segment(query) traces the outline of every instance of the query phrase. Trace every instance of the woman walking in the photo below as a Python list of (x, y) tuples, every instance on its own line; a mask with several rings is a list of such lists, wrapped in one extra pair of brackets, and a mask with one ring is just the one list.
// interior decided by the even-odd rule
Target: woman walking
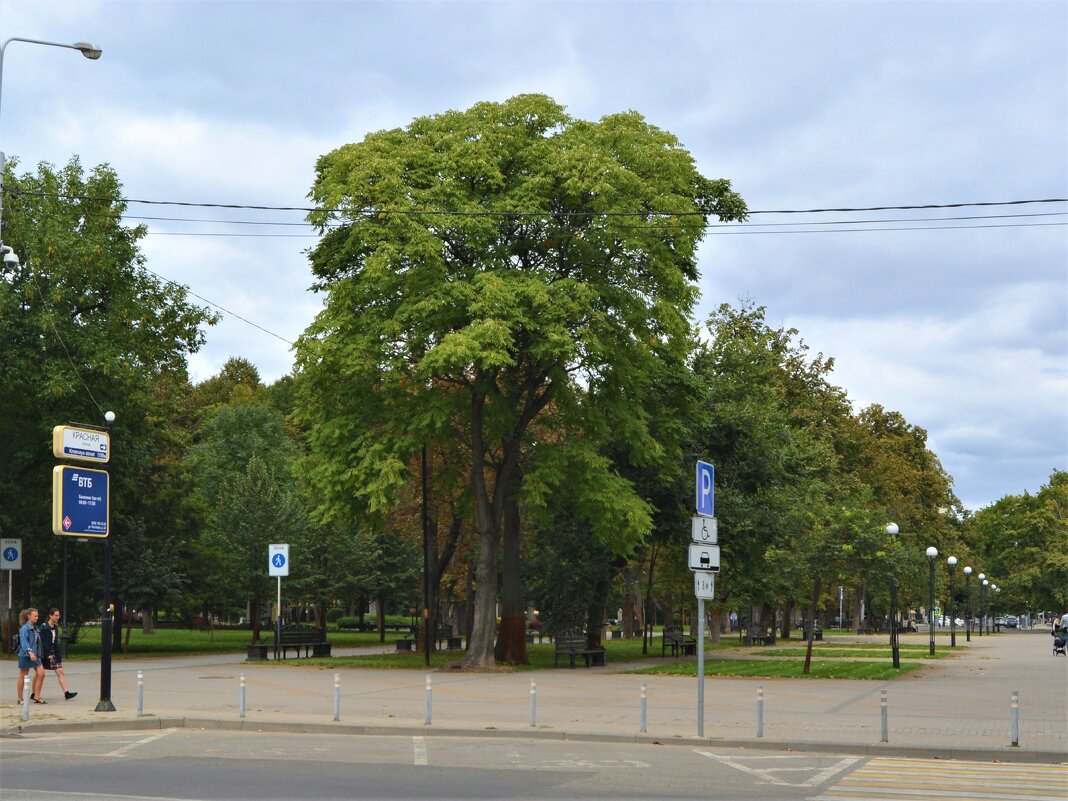
[[(58, 647), (58, 630), (57, 625), (60, 618), (60, 611), (53, 607), (49, 611), (44, 625), (39, 628), (41, 640), (41, 656), (44, 669), (48, 671), (54, 671), (66, 700), (72, 700), (78, 693), (69, 691)], [(37, 697), (41, 695), (38, 689)]]
[(22, 611), (20, 615), (21, 627), (19, 631), (19, 649), (18, 656), (19, 676), (17, 688), (17, 696), (19, 705), (23, 704), (23, 687), (25, 678), (32, 669), (34, 674), (30, 699), (36, 703), (46, 703), (40, 697), (41, 689), (45, 675), (41, 660), (41, 640), (36, 625), (39, 618), (38, 609), (30, 607)]

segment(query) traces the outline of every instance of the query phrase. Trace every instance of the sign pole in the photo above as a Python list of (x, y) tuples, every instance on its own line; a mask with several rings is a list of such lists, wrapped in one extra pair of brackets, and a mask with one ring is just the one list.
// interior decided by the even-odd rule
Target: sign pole
[(714, 465), (699, 459), (696, 463), (695, 499), (695, 515), (693, 519), (691, 533), (692, 542), (689, 548), (689, 568), (694, 571), (695, 589), (698, 605), (697, 648), (697, 733), (699, 737), (704, 737), (705, 632), (705, 599), (714, 599), (714, 575), (720, 568), (717, 524), (714, 505)]
[(705, 623), (705, 602), (703, 598), (698, 598), (698, 618), (697, 653), (698, 657), (697, 666), (698, 679), (697, 686), (697, 701), (698, 705), (697, 724), (697, 732), (699, 737), (704, 737), (704, 680), (705, 676), (704, 663)]

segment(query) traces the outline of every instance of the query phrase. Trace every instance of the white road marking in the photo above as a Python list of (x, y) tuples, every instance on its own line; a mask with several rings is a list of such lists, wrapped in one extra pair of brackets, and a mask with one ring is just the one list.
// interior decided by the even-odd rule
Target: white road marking
[(150, 736), (129, 743), (111, 752), (101, 755), (110, 757), (117, 756), (121, 756), (136, 747), (152, 742), (177, 731), (177, 729), (170, 728), (164, 729)]
[[(811, 759), (811, 756), (748, 756), (742, 757), (724, 756), (705, 751), (695, 750), (696, 753), (754, 776), (768, 783), (781, 786), (800, 787), (812, 787), (824, 782), (834, 775), (848, 768), (863, 757), (845, 757), (829, 767), (822, 769), (818, 766), (778, 767), (756, 768), (743, 764), (744, 761), (783, 759)], [(787, 781), (773, 774), (785, 771), (803, 771), (808, 772), (819, 771), (815, 775), (803, 781)]]
[(424, 766), (428, 764), (427, 750), (424, 737), (420, 736), (413, 736), (414, 761), (414, 765), (419, 766)]

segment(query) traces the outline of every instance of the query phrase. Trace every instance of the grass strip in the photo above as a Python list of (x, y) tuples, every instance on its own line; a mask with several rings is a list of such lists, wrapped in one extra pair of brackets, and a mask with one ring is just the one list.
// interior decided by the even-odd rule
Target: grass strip
[[(705, 676), (718, 676), (768, 678), (856, 679), (865, 680), (889, 680), (922, 667), (922, 663), (902, 662), (900, 670), (895, 670), (892, 665), (872, 662), (812, 661), (809, 675), (803, 674), (803, 661), (737, 660), (711, 660), (705, 662)], [(695, 662), (678, 662), (630, 670), (626, 673), (643, 674), (689, 676), (696, 677), (697, 667)]]
[[(854, 658), (879, 658), (892, 659), (892, 653), (890, 648), (877, 650), (871, 649), (866, 650), (833, 648), (824, 647), (819, 649), (813, 648), (813, 658), (849, 659)], [(795, 658), (804, 657), (806, 652), (806, 648), (763, 648), (759, 653), (765, 657)], [(926, 649), (921, 651), (917, 649), (909, 650), (902, 649), (900, 655), (913, 659), (940, 659), (949, 655), (948, 649), (937, 651), (932, 657)]]

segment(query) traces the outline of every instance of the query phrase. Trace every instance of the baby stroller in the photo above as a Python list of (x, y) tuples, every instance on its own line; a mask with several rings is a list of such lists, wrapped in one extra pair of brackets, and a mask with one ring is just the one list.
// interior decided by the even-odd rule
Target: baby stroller
[(1056, 628), (1051, 632), (1054, 638), (1053, 643), (1053, 655), (1068, 655), (1066, 651), (1066, 637), (1068, 637), (1068, 631), (1062, 628), (1058, 629)]

